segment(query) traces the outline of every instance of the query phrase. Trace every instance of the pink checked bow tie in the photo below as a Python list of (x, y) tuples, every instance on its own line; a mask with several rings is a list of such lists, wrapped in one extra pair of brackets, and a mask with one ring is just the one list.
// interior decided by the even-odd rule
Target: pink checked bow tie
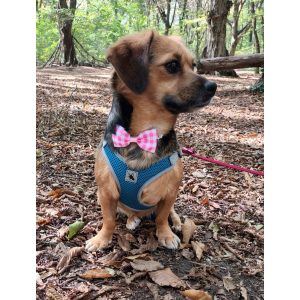
[(138, 144), (140, 148), (144, 150), (149, 152), (154, 153), (156, 149), (158, 136), (157, 133), (156, 129), (152, 129), (141, 132), (138, 136), (135, 137), (131, 137), (129, 133), (121, 126), (117, 125), (116, 132), (116, 134), (112, 134), (112, 138), (114, 146), (117, 147), (125, 147), (129, 145), (130, 143), (134, 142)]

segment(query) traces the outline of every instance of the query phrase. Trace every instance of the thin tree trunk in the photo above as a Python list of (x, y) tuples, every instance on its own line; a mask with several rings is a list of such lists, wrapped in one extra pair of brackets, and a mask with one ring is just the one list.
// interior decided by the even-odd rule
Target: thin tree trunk
[[(252, 24), (253, 40), (255, 49), (255, 53), (260, 53), (260, 45), (258, 36), (256, 28), (256, 21), (255, 10), (255, 6), (254, 2), (251, 2), (251, 6), (252, 20)], [(258, 74), (259, 72), (259, 68), (255, 68), (255, 73)]]
[(78, 64), (72, 32), (72, 25), (75, 14), (76, 6), (76, 0), (70, 0), (70, 7), (68, 7), (66, 0), (59, 0), (58, 5), (59, 14), (58, 20), (61, 39), (61, 48), (63, 52), (63, 58), (64, 56), (63, 64), (69, 66), (73, 66)]

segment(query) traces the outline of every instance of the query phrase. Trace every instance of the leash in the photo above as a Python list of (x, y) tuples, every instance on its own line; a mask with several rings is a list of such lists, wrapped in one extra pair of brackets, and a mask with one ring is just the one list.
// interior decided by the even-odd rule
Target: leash
[(196, 154), (194, 149), (192, 148), (183, 147), (182, 149), (182, 153), (187, 156), (189, 155), (205, 161), (229, 168), (235, 169), (235, 170), (247, 172), (258, 176), (264, 176), (264, 172), (262, 171), (258, 171), (242, 167), (230, 164), (220, 161), (202, 156)]

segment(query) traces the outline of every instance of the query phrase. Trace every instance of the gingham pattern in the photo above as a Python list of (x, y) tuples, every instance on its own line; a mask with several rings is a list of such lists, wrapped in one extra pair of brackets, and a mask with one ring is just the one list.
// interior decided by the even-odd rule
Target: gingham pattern
[(112, 138), (114, 146), (117, 147), (125, 147), (129, 145), (130, 143), (134, 142), (138, 144), (140, 148), (144, 150), (149, 152), (154, 153), (156, 149), (158, 136), (157, 133), (156, 129), (152, 129), (142, 132), (136, 137), (131, 137), (129, 133), (121, 126), (117, 124), (116, 133), (117, 134), (112, 134)]

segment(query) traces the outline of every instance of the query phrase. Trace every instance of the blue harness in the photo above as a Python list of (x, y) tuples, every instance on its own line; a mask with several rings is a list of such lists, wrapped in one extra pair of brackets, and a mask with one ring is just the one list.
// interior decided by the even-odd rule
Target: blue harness
[(155, 206), (146, 205), (141, 203), (141, 196), (143, 188), (148, 184), (152, 182), (163, 174), (170, 170), (175, 164), (179, 156), (177, 151), (173, 153), (173, 154), (162, 159), (153, 164), (149, 167), (145, 169), (135, 170), (130, 169), (125, 162), (123, 157), (118, 154), (114, 153), (106, 142), (104, 141), (102, 148), (103, 154), (114, 176), (120, 191), (120, 201), (127, 207), (133, 210), (138, 211), (144, 211)]

